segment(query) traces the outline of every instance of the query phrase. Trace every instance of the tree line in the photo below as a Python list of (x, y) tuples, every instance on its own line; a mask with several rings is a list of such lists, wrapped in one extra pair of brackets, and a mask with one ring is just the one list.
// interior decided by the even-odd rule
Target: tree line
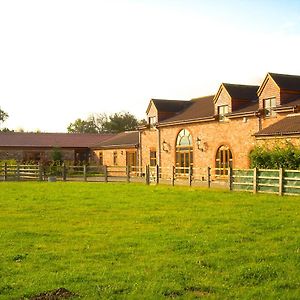
[(137, 126), (145, 124), (147, 122), (144, 120), (139, 120), (133, 115), (128, 112), (121, 112), (108, 115), (104, 113), (100, 114), (95, 114), (91, 115), (85, 120), (79, 119), (81, 118), (76, 119), (72, 124), (71, 122), (67, 128), (69, 133), (116, 133), (133, 130), (137, 128)]
[[(83, 119), (79, 118), (69, 124), (67, 128), (68, 133), (117, 133), (126, 131), (135, 130), (137, 126), (146, 124), (146, 120), (138, 120), (134, 115), (127, 112), (119, 112), (108, 115), (104, 113), (90, 115), (87, 119)], [(14, 131), (7, 128), (1, 128), (2, 123), (6, 121), (9, 116), (7, 113), (0, 108), (0, 132), (9, 132)]]

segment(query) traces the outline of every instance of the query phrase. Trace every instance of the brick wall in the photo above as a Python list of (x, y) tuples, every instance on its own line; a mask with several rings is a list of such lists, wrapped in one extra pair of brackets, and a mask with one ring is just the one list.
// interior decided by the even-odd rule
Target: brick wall
[[(249, 166), (249, 161), (248, 157), (249, 153), (253, 148), (255, 144), (255, 139), (252, 135), (258, 131), (258, 119), (254, 117), (248, 119), (246, 123), (244, 123), (242, 118), (229, 120), (228, 122), (218, 122), (214, 121), (195, 124), (191, 124), (186, 126), (172, 126), (161, 129), (161, 139), (167, 141), (170, 145), (170, 151), (167, 152), (162, 150), (161, 155), (161, 163), (162, 167), (167, 167), (175, 165), (175, 156), (176, 138), (181, 129), (187, 129), (191, 133), (193, 141), (193, 154), (194, 166), (198, 168), (215, 167), (215, 159), (218, 148), (223, 145), (226, 145), (230, 147), (233, 157), (233, 167), (238, 168), (245, 168)], [(204, 151), (199, 150), (197, 146), (197, 138), (201, 139), (201, 145), (206, 144), (208, 150)]]
[(149, 129), (141, 132), (141, 157), (142, 155), (141, 164), (144, 167), (149, 164), (150, 164), (150, 150), (155, 149), (156, 149), (158, 156), (158, 131), (155, 129)]
[(279, 88), (270, 76), (268, 76), (266, 83), (259, 96), (259, 109), (263, 109), (264, 108), (263, 105), (264, 105), (263, 101), (264, 99), (276, 97), (276, 102), (277, 106), (280, 105), (280, 90)]
[[(158, 112), (155, 106), (152, 101), (151, 102), (148, 113), (147, 114), (147, 118), (151, 117), (155, 117), (158, 118)], [(147, 121), (148, 123), (148, 118)]]
[(215, 115), (219, 114), (218, 113), (218, 106), (224, 105), (228, 105), (228, 112), (232, 112), (232, 107), (231, 98), (230, 96), (224, 87), (222, 85), (220, 93), (217, 100), (215, 104)]
[[(137, 153), (137, 150), (134, 148), (125, 148), (123, 149), (113, 149), (95, 150), (94, 153), (95, 157), (96, 155), (98, 162), (99, 160), (99, 155), (102, 151), (103, 159), (103, 165), (113, 166), (114, 164), (114, 152), (116, 152), (117, 156), (117, 165), (120, 166), (126, 166), (126, 152), (133, 152)], [(138, 165), (138, 160), (137, 163)]]

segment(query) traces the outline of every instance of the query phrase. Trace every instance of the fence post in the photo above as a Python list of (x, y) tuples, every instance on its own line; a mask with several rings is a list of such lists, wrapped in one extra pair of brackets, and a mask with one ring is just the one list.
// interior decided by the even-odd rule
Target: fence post
[(5, 161), (4, 166), (4, 181), (7, 181), (7, 164)]
[(17, 181), (20, 181), (20, 166), (18, 162), (16, 172), (16, 177)]
[(38, 166), (39, 177), (39, 181), (42, 181), (43, 179), (43, 167), (41, 163), (39, 163)]
[(278, 193), (281, 197), (283, 194), (283, 175), (284, 171), (283, 168), (280, 168), (279, 171), (279, 189)]
[(228, 176), (229, 190), (232, 191), (233, 187), (233, 174), (231, 166), (228, 170)]
[(159, 165), (156, 165), (156, 184), (159, 184)]
[(211, 169), (209, 166), (207, 169), (207, 185), (209, 189), (211, 186)]
[(173, 164), (172, 169), (172, 180), (171, 178), (172, 182), (172, 186), (176, 185), (175, 184), (175, 167)]
[(192, 184), (192, 177), (193, 169), (191, 165), (189, 168), (189, 175), (188, 173), (189, 177), (188, 180), (189, 178), (189, 186), (193, 185)]
[(150, 174), (149, 165), (146, 165), (145, 170), (145, 180), (147, 185), (151, 184), (150, 183)]
[(130, 166), (126, 166), (126, 173), (127, 179), (127, 183), (130, 183)]
[(108, 180), (108, 174), (107, 165), (102, 166), (104, 167), (104, 180), (107, 184)]
[(87, 167), (84, 163), (83, 168), (83, 180), (86, 181), (87, 181)]
[(62, 177), (63, 181), (66, 181), (67, 176), (67, 172), (65, 163), (63, 163), (62, 168)]
[(257, 193), (257, 170), (258, 172), (257, 168), (254, 168), (253, 171), (253, 192), (254, 194)]

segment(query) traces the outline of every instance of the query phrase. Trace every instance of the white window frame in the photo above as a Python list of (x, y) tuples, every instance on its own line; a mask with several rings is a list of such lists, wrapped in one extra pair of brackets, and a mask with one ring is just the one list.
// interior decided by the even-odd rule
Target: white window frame
[(271, 117), (275, 115), (275, 111), (273, 110), (276, 106), (276, 98), (274, 97), (270, 97), (272, 98), (267, 98), (263, 100), (263, 103), (265, 115), (267, 117)]

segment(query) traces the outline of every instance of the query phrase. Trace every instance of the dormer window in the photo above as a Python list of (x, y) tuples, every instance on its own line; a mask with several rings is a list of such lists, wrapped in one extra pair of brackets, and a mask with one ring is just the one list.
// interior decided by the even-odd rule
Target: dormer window
[(227, 117), (226, 116), (228, 113), (228, 105), (221, 105), (223, 106), (218, 106), (218, 109), (219, 121), (227, 121)]
[(155, 125), (157, 121), (157, 120), (156, 116), (152, 116), (154, 117), (149, 117), (149, 123), (151, 127), (155, 126)]
[(274, 116), (275, 114), (274, 109), (276, 106), (276, 98), (274, 97), (272, 98), (265, 99), (263, 100), (265, 115), (267, 117)]

